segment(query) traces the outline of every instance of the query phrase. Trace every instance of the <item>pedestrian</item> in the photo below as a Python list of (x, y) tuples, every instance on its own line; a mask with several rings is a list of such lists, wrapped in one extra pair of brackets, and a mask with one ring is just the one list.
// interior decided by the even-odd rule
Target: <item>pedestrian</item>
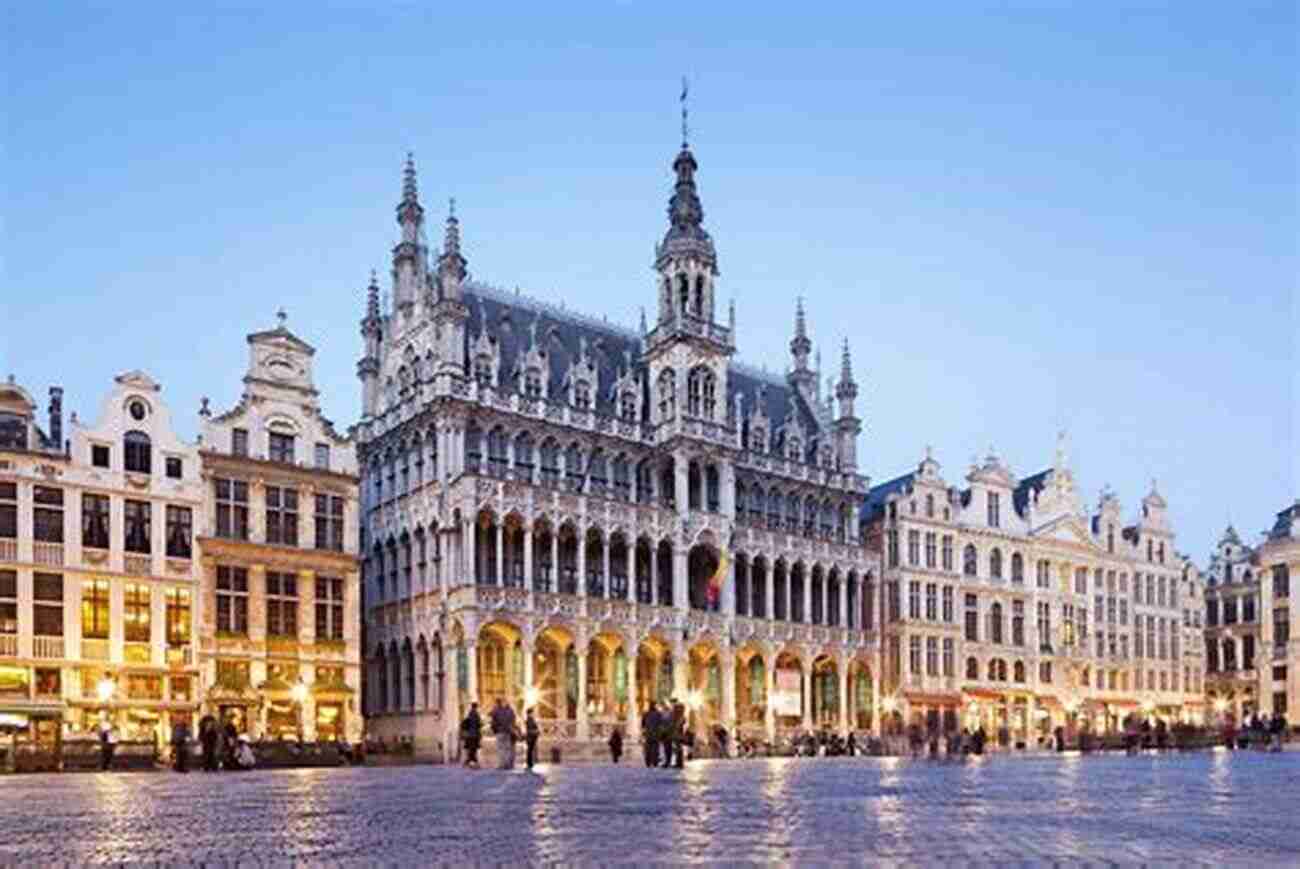
[(108, 771), (112, 766), (115, 749), (116, 738), (110, 720), (105, 717), (101, 722), (99, 738), (100, 737), (101, 771)]
[(856, 740), (855, 732), (850, 732), (847, 742), (846, 750), (849, 757), (852, 757), (856, 755), (858, 750)]
[(913, 758), (920, 757), (924, 742), (921, 730), (918, 723), (914, 722), (908, 727), (908, 736), (910, 751)]
[(478, 702), (472, 702), (469, 711), (461, 724), (460, 731), (466, 755), (464, 763), (466, 767), (479, 768), (478, 755), (481, 738), (482, 721), (478, 711)]
[(613, 763), (618, 764), (622, 755), (623, 747), (623, 738), (621, 730), (617, 725), (612, 730), (608, 743)]
[(982, 725), (975, 731), (974, 738), (974, 753), (977, 755), (983, 755), (985, 746), (987, 739), (987, 733)]
[(641, 719), (641, 729), (645, 767), (649, 768), (658, 766), (659, 756), (660, 736), (659, 731), (661, 722), (657, 704), (651, 701)]
[(199, 736), (203, 754), (203, 767), (205, 771), (215, 772), (218, 768), (217, 744), (219, 739), (219, 735), (216, 720), (211, 714), (207, 714), (200, 720), (199, 729)]
[(501, 698), (497, 698), (490, 719), (492, 732), (496, 737), (496, 741), (498, 756), (498, 769), (503, 770), (513, 769), (514, 757), (514, 744), (516, 732), (516, 717), (512, 707)]
[(227, 719), (223, 732), (223, 743), (224, 754), (223, 764), (226, 770), (234, 770), (238, 768), (237, 754), (239, 733), (234, 721), (234, 717), (232, 716)]
[(674, 756), (674, 744), (673, 727), (674, 707), (676, 703), (675, 697), (667, 702), (663, 711), (660, 715), (658, 731), (659, 736), (660, 754), (662, 758), (661, 767), (666, 768), (673, 766)]
[(1163, 718), (1157, 721), (1155, 728), (1155, 737), (1157, 750), (1162, 751), (1166, 750), (1168, 746), (1168, 726)]
[(171, 740), (173, 752), (174, 771), (181, 773), (188, 773), (188, 755), (189, 749), (188, 745), (190, 736), (188, 722), (178, 713), (177, 720), (173, 722)]
[(1270, 722), (1271, 747), (1271, 751), (1280, 753), (1283, 749), (1283, 741), (1287, 725), (1285, 717), (1279, 711), (1275, 711)]
[(533, 709), (529, 708), (526, 713), (525, 723), (526, 767), (528, 771), (532, 771), (537, 758), (537, 748), (540, 735), (540, 728), (535, 718)]
[(675, 749), (675, 768), (684, 769), (684, 757), (686, 738), (686, 710), (684, 704), (675, 700), (672, 711), (672, 725), (670, 737), (671, 743)]

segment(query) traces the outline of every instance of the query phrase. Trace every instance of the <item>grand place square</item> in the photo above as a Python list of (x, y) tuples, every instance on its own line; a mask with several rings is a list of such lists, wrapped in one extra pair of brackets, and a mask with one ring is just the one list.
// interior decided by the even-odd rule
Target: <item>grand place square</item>
[(0, 348), (0, 864), (1117, 864), (1294, 865), (1300, 861), (1300, 605), (1300, 314), (1295, 247), (1295, 6), (1258, 0), (1234, 8), (806, 8), (499, 7), (98, 9), (60, 0), (11, 15), (5, 286)]

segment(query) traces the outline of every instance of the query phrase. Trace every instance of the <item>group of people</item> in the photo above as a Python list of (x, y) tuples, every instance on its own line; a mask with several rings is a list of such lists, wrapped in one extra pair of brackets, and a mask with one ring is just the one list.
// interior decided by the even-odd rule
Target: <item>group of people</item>
[[(530, 772), (537, 761), (537, 747), (540, 736), (540, 727), (531, 708), (526, 711), (524, 725), (520, 728), (513, 707), (498, 697), (488, 719), (490, 730), (496, 741), (499, 770), (513, 769), (515, 762), (516, 743), (522, 740), (526, 746), (525, 766)], [(464, 750), (464, 766), (479, 769), (479, 753), (482, 741), (483, 721), (479, 711), (477, 702), (473, 702), (460, 727), (461, 740)]]
[(1224, 745), (1230, 749), (1234, 749), (1252, 744), (1262, 748), (1267, 745), (1271, 751), (1278, 752), (1282, 751), (1288, 724), (1286, 717), (1279, 712), (1275, 712), (1271, 717), (1264, 717), (1256, 713), (1246, 722), (1244, 727), (1239, 732), (1232, 717), (1225, 718), (1222, 730)]
[(673, 699), (665, 704), (665, 709), (661, 713), (658, 702), (651, 702), (641, 719), (641, 730), (643, 737), (644, 759), (646, 767), (669, 767), (684, 768), (685, 750), (694, 744), (694, 737), (687, 725), (686, 706), (678, 700)]
[[(246, 736), (239, 734), (233, 720), (228, 720), (222, 725), (212, 714), (207, 714), (200, 720), (198, 738), (202, 753), (204, 771), (216, 772), (220, 769), (231, 770), (251, 769), (257, 762)], [(173, 767), (177, 772), (188, 773), (189, 745), (192, 736), (189, 724), (185, 719), (178, 719), (172, 726)]]

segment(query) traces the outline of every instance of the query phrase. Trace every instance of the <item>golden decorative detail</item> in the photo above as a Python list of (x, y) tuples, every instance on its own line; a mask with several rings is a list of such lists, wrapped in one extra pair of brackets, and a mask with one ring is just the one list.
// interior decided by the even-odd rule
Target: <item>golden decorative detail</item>
[(109, 554), (107, 550), (87, 548), (83, 548), (83, 559), (87, 562), (93, 564), (102, 564), (107, 561)]

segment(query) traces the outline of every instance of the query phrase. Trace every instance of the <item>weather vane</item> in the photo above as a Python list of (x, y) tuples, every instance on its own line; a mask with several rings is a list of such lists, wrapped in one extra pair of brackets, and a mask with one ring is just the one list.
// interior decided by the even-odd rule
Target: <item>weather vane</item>
[(682, 146), (685, 150), (688, 144), (688, 108), (687, 104), (688, 90), (688, 80), (684, 75), (682, 78), (682, 88), (680, 97), (681, 109), (682, 139)]

